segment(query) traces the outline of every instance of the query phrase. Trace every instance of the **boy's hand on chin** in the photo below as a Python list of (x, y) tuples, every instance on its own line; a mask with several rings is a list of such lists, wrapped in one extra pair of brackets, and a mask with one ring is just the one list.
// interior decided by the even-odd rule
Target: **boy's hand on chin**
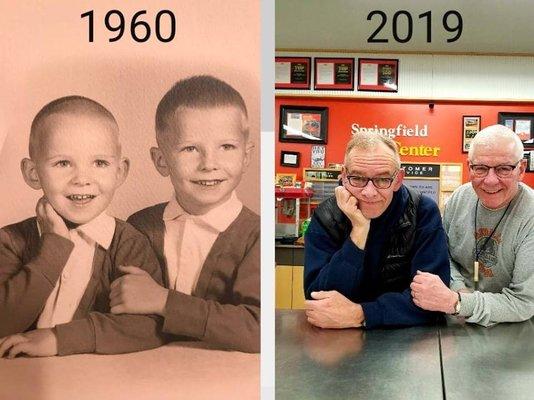
[(68, 228), (63, 220), (44, 196), (38, 200), (36, 207), (36, 213), (38, 222), (42, 233), (54, 233), (63, 237), (70, 240), (70, 234)]
[(168, 290), (158, 284), (152, 278), (147, 272), (137, 267), (129, 266), (120, 266), (118, 269), (126, 274), (118, 278), (111, 283), (110, 301), (111, 313), (116, 314), (130, 313), (135, 314), (157, 314), (163, 316), (165, 305), (167, 300)]
[(56, 336), (52, 329), (48, 328), (46, 329), (38, 329), (24, 333), (7, 336), (3, 338), (0, 338), (0, 357), (13, 358), (20, 354), (24, 354), (35, 357), (42, 356), (53, 356), (57, 355), (58, 349)]

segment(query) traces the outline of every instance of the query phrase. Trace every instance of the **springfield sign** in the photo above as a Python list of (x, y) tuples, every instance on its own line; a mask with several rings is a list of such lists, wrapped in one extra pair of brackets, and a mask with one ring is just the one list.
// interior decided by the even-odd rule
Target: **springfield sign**
[[(351, 124), (351, 134), (354, 135), (365, 132), (375, 132), (393, 139), (400, 137), (428, 137), (428, 125), (422, 125), (416, 124), (413, 126), (408, 126), (404, 124), (399, 124), (395, 127), (381, 127), (377, 125), (370, 127), (362, 127), (356, 123)], [(435, 147), (422, 145), (416, 146), (403, 146), (400, 142), (396, 141), (399, 147), (399, 154), (402, 156), (412, 156), (433, 157), (437, 157), (441, 149), (440, 147)]]

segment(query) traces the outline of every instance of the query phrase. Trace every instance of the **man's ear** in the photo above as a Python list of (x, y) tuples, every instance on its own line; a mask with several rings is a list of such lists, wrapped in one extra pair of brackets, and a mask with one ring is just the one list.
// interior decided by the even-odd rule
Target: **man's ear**
[(27, 184), (32, 188), (36, 190), (42, 189), (37, 171), (35, 162), (28, 158), (24, 158), (21, 162), (21, 171), (24, 179)]
[(118, 186), (122, 185), (126, 179), (128, 175), (130, 167), (130, 161), (129, 159), (124, 157), (125, 158), (121, 158), (119, 166), (118, 177)]
[(160, 148), (156, 147), (151, 147), (150, 152), (153, 163), (158, 172), (164, 177), (168, 177), (170, 173), (169, 168), (166, 161), (162, 151)]
[(527, 159), (523, 159), (520, 161), (519, 168), (519, 175), (518, 180), (521, 181), (523, 180), (527, 167), (528, 161)]
[(394, 184), (394, 189), (392, 190), (396, 191), (399, 190), (403, 182), (405, 174), (404, 168), (400, 168), (396, 176)]

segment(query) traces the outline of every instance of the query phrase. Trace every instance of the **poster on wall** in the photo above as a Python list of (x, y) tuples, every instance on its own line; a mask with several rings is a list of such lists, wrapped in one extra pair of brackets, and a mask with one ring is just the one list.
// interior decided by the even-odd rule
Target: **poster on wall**
[(476, 135), (480, 131), (481, 125), (481, 116), (463, 116), (462, 129), (462, 152), (466, 154), (469, 150), (472, 141)]
[(407, 178), (404, 180), (404, 184), (409, 187), (417, 190), (431, 198), (439, 205), (440, 184), (439, 179), (425, 179)]
[(512, 113), (498, 112), (498, 123), (506, 126), (514, 131), (518, 136), (523, 143), (525, 149), (534, 149), (534, 113)]
[(318, 145), (319, 146), (312, 146), (311, 153), (311, 167), (314, 168), (324, 168), (325, 166), (325, 160), (326, 146), (322, 146)]
[(327, 144), (328, 111), (328, 107), (297, 106), (281, 105), (280, 110), (279, 139), (282, 142), (306, 143)]

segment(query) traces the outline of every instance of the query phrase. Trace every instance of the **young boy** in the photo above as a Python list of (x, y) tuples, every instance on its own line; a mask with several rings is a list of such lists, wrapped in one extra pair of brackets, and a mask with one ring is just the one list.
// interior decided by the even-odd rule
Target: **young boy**
[(145, 273), (136, 268), (125, 268), (124, 272), (131, 272), (112, 283), (112, 313), (154, 313), (164, 317), (163, 332), (204, 341), (220, 348), (259, 353), (260, 289), (260, 234), (259, 217), (243, 205), (237, 198), (234, 192), (248, 163), (253, 146), (249, 139), (246, 106), (240, 94), (228, 84), (210, 76), (197, 76), (177, 82), (167, 93), (159, 103), (156, 114), (156, 135), (158, 147), (150, 150), (155, 167), (162, 176), (169, 176), (174, 188), (174, 195), (168, 203), (159, 204), (140, 211), (127, 220), (148, 236), (164, 272), (164, 287), (159, 286)]
[(21, 165), (23, 176), (29, 186), (44, 193), (36, 208), (37, 216), (0, 229), (0, 356), (13, 357), (20, 353), (35, 356), (61, 355), (86, 352), (117, 353), (133, 351), (156, 347), (163, 343), (158, 333), (161, 328), (159, 317), (140, 315), (111, 315), (109, 303), (110, 282), (122, 274), (116, 267), (120, 265), (138, 265), (156, 281), (161, 282), (161, 273), (157, 261), (145, 237), (126, 223), (112, 218), (105, 213), (115, 191), (126, 179), (130, 162), (121, 156), (121, 149), (118, 138), (118, 126), (112, 114), (99, 103), (84, 97), (71, 96), (58, 99), (46, 105), (36, 116), (31, 127), (29, 150), (30, 158), (23, 159)]

